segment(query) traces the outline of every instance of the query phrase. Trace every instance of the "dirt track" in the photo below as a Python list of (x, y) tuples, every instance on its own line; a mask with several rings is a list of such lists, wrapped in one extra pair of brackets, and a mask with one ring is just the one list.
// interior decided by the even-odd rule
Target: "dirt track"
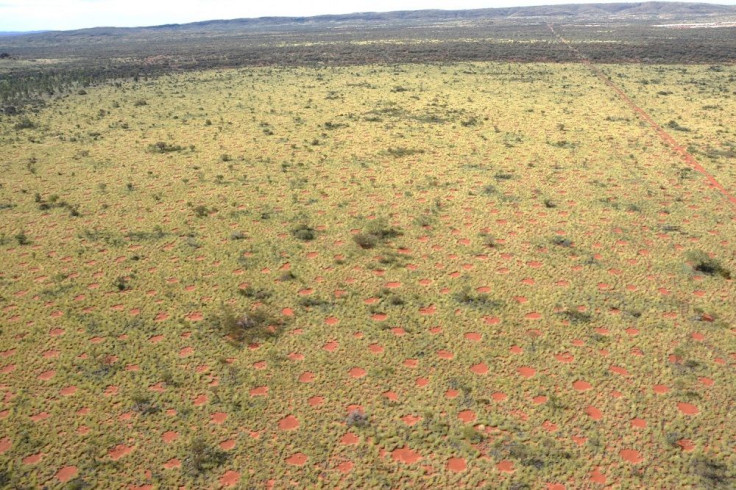
[(581, 61), (586, 66), (619, 96), (639, 117), (650, 125), (658, 135), (660, 139), (681, 156), (682, 159), (696, 171), (705, 177), (710, 187), (720, 192), (732, 205), (736, 206), (736, 197), (730, 194), (726, 188), (720, 183), (682, 146), (666, 131), (644, 110), (640, 107), (619, 87), (596, 66), (582, 53), (574, 47), (571, 43), (556, 32), (552, 24), (548, 24), (549, 29), (556, 38), (570, 49)]

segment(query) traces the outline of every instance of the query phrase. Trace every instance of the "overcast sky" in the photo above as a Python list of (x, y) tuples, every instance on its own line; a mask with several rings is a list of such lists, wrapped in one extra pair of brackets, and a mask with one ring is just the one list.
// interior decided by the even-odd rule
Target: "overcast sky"
[[(191, 22), (201, 20), (270, 16), (300, 16), (375, 11), (412, 10), (432, 8), (441, 9), (461, 9), (576, 3), (574, 0), (350, 0), (339, 2), (332, 0), (268, 0), (264, 1), (242, 0), (0, 0), (0, 31), (61, 30), (100, 26), (141, 26)], [(736, 5), (736, 0), (721, 0), (712, 3)]]

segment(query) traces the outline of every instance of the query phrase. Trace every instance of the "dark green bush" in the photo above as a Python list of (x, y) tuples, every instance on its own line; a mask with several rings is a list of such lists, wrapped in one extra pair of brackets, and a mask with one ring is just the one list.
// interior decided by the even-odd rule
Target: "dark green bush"
[(312, 228), (307, 225), (301, 225), (296, 228), (292, 230), (292, 235), (296, 238), (303, 241), (310, 241), (316, 239), (316, 231)]
[(704, 252), (700, 251), (688, 253), (688, 258), (692, 265), (693, 270), (712, 276), (719, 276), (725, 279), (731, 279), (731, 272), (727, 269), (716, 259), (712, 258)]

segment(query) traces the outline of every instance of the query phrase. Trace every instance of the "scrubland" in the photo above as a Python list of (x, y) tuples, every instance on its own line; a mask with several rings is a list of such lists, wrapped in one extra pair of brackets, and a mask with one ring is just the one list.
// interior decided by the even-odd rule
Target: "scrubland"
[[(10, 487), (285, 487), (293, 485), (355, 488), (479, 486), (488, 488), (727, 487), (733, 484), (736, 460), (734, 415), (736, 209), (584, 65), (506, 62), (344, 67), (255, 67), (191, 72), (90, 87), (54, 100), (38, 111), (0, 118), (0, 346), (0, 482)], [(735, 66), (605, 65), (600, 67), (730, 191), (734, 192)]]

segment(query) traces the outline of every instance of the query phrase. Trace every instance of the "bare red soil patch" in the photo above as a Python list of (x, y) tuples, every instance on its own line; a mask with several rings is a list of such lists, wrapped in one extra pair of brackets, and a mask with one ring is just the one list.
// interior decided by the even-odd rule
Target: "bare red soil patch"
[(284, 431), (294, 430), (298, 428), (300, 424), (297, 418), (292, 415), (289, 415), (282, 419), (278, 422), (278, 426), (280, 430), (286, 430)]
[(232, 470), (228, 470), (220, 477), (219, 482), (223, 487), (231, 487), (237, 485), (240, 479), (240, 473)]
[(622, 449), (619, 453), (620, 457), (625, 461), (630, 463), (635, 464), (642, 462), (644, 458), (640, 453), (641, 452), (631, 449)]
[(447, 470), (451, 472), (459, 473), (465, 471), (467, 467), (467, 464), (464, 458), (454, 457), (447, 460)]
[(254, 397), (257, 396), (268, 396), (269, 387), (267, 386), (259, 386), (261, 387), (252, 388), (250, 391), (250, 395)]
[(692, 404), (683, 402), (679, 402), (677, 405), (678, 410), (682, 413), (686, 415), (695, 415), (699, 413), (699, 411), (698, 407)]
[(483, 375), (487, 374), (489, 370), (488, 366), (484, 363), (483, 362), (470, 366), (470, 371), (474, 373), (479, 375)]
[(166, 443), (170, 443), (178, 439), (179, 436), (178, 432), (174, 431), (167, 431), (162, 434), (162, 440)]
[(286, 458), (285, 462), (290, 465), (295, 466), (302, 466), (308, 461), (308, 456), (300, 452), (298, 452)]
[(659, 384), (661, 385), (654, 385), (653, 388), (654, 393), (658, 394), (659, 395), (665, 394), (669, 391), (669, 387), (668, 386)]
[(223, 424), (228, 417), (228, 414), (224, 412), (216, 412), (212, 413), (210, 418), (212, 423), (220, 425), (221, 424)]
[(56, 473), (55, 478), (61, 482), (61, 483), (65, 483), (77, 476), (78, 472), (78, 468), (75, 466), (67, 466), (62, 468)]
[(422, 456), (405, 445), (404, 447), (396, 449), (392, 451), (391, 456), (393, 460), (407, 464), (413, 464), (421, 460)]
[(582, 380), (578, 380), (574, 382), (573, 383), (573, 388), (578, 391), (587, 391), (591, 389), (592, 389), (592, 385), (586, 381)]
[(311, 397), (307, 400), (308, 404), (312, 407), (316, 407), (321, 405), (325, 402), (325, 398), (321, 396), (314, 396), (312, 397)]
[(0, 454), (2, 454), (9, 450), (12, 446), (12, 441), (7, 437), (3, 437), (5, 438), (0, 439)]
[(131, 453), (134, 448), (123, 444), (119, 444), (113, 448), (108, 451), (108, 454), (111, 460), (115, 461)]
[(524, 378), (531, 378), (536, 374), (536, 370), (534, 368), (526, 366), (518, 367), (517, 371), (520, 376)]
[(465, 423), (471, 423), (476, 420), (476, 415), (474, 411), (470, 410), (464, 410), (458, 413), (458, 419)]
[(590, 416), (592, 420), (601, 420), (603, 415), (601, 411), (595, 407), (591, 405), (586, 408), (586, 414)]
[(32, 465), (36, 464), (42, 460), (43, 458), (43, 453), (36, 453), (23, 458), (22, 463), (28, 465)]

